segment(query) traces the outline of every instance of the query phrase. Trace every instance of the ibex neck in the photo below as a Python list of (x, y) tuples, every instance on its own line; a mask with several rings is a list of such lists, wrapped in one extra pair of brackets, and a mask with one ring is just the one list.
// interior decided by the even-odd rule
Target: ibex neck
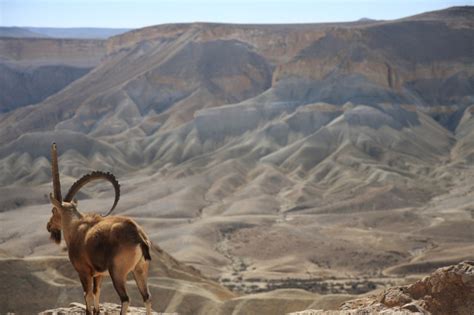
[(71, 211), (64, 211), (61, 216), (61, 222), (65, 241), (69, 248), (69, 245), (71, 237), (71, 236), (73, 232), (72, 227), (75, 221), (82, 219), (83, 215), (78, 211), (77, 210), (73, 210)]

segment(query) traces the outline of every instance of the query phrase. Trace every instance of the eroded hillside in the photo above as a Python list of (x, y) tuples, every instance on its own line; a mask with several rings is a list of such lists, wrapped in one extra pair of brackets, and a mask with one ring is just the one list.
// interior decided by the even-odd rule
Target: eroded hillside
[[(3, 256), (40, 256), (58, 253), (42, 228), (50, 211), (45, 194), (50, 191), (49, 144), (54, 141), (58, 143), (63, 186), (93, 168), (115, 172), (124, 189), (117, 213), (133, 216), (145, 227), (152, 239), (178, 259), (193, 266), (237, 292), (257, 292), (280, 288), (302, 288), (317, 293), (356, 294), (395, 284), (442, 266), (473, 258), (474, 218), (471, 195), (474, 190), (473, 170), (474, 40), (474, 8), (457, 7), (398, 20), (306, 25), (232, 25), (203, 23), (164, 25), (132, 31), (109, 39), (105, 44), (106, 54), (96, 68), (40, 103), (0, 115), (0, 218), (8, 223), (0, 232)], [(102, 209), (110, 205), (111, 193), (99, 185), (84, 191), (79, 205), (83, 209)], [(18, 220), (27, 214), (35, 224)], [(19, 234), (17, 229), (25, 229), (31, 233)]]

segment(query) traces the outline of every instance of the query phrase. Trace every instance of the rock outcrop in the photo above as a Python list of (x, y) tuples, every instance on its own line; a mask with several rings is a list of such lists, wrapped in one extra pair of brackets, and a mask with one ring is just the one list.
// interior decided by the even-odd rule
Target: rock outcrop
[(339, 312), (316, 310), (308, 310), (300, 312), (290, 313), (294, 315), (365, 314), (396, 314), (400, 315), (407, 314), (460, 315), (467, 315), (474, 314), (474, 261), (466, 261), (456, 265), (440, 268), (428, 276), (410, 285), (393, 287), (385, 290), (376, 295), (373, 295), (358, 299), (348, 301), (342, 304)]
[[(47, 310), (43, 312), (39, 313), (39, 315), (74, 315), (81, 314), (85, 313), (85, 305), (80, 303), (71, 303), (68, 307), (64, 307), (53, 309)], [(111, 315), (120, 313), (120, 305), (112, 303), (103, 303), (100, 308), (101, 310), (101, 314)], [(145, 308), (141, 307), (136, 307), (130, 306), (127, 314), (134, 315), (142, 315), (146, 314)], [(151, 312), (154, 315), (159, 315), (164, 313)], [(171, 312), (166, 314), (172, 314)]]

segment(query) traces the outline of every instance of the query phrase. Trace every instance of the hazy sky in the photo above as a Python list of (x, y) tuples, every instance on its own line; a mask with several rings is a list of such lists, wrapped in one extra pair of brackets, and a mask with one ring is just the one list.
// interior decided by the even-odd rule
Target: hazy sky
[(462, 1), (420, 0), (240, 0), (109, 0), (0, 0), (0, 26), (77, 27), (95, 27), (134, 28), (165, 23), (206, 21), (211, 22), (250, 23), (295, 23), (341, 21), (352, 21), (364, 17), (376, 19), (393, 19), (433, 10), (459, 5), (474, 5), (474, 0)]

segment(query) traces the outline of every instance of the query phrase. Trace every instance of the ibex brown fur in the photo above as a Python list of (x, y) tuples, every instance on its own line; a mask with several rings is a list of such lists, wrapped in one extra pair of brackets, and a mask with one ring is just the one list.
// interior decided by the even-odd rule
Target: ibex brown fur
[(55, 144), (53, 144), (52, 153), (54, 195), (50, 193), (50, 200), (53, 206), (51, 218), (47, 226), (52, 238), (59, 244), (62, 230), (68, 250), (70, 261), (78, 273), (84, 292), (86, 308), (86, 314), (99, 314), (99, 304), (100, 288), (103, 275), (109, 273), (122, 304), (121, 315), (126, 315), (129, 301), (125, 286), (127, 275), (132, 271), (140, 293), (145, 303), (147, 314), (151, 314), (151, 298), (147, 283), (151, 244), (144, 231), (132, 219), (118, 216), (106, 217), (95, 214), (83, 214), (77, 210), (77, 201), (73, 200), (74, 194), (86, 183), (92, 180), (101, 178), (109, 180), (114, 186), (116, 194), (115, 204), (108, 213), (109, 214), (118, 202), (119, 186), (114, 177), (110, 173), (94, 172), (83, 177), (72, 186), (66, 198), (62, 202), (59, 184), (59, 176), (57, 164), (57, 154)]

